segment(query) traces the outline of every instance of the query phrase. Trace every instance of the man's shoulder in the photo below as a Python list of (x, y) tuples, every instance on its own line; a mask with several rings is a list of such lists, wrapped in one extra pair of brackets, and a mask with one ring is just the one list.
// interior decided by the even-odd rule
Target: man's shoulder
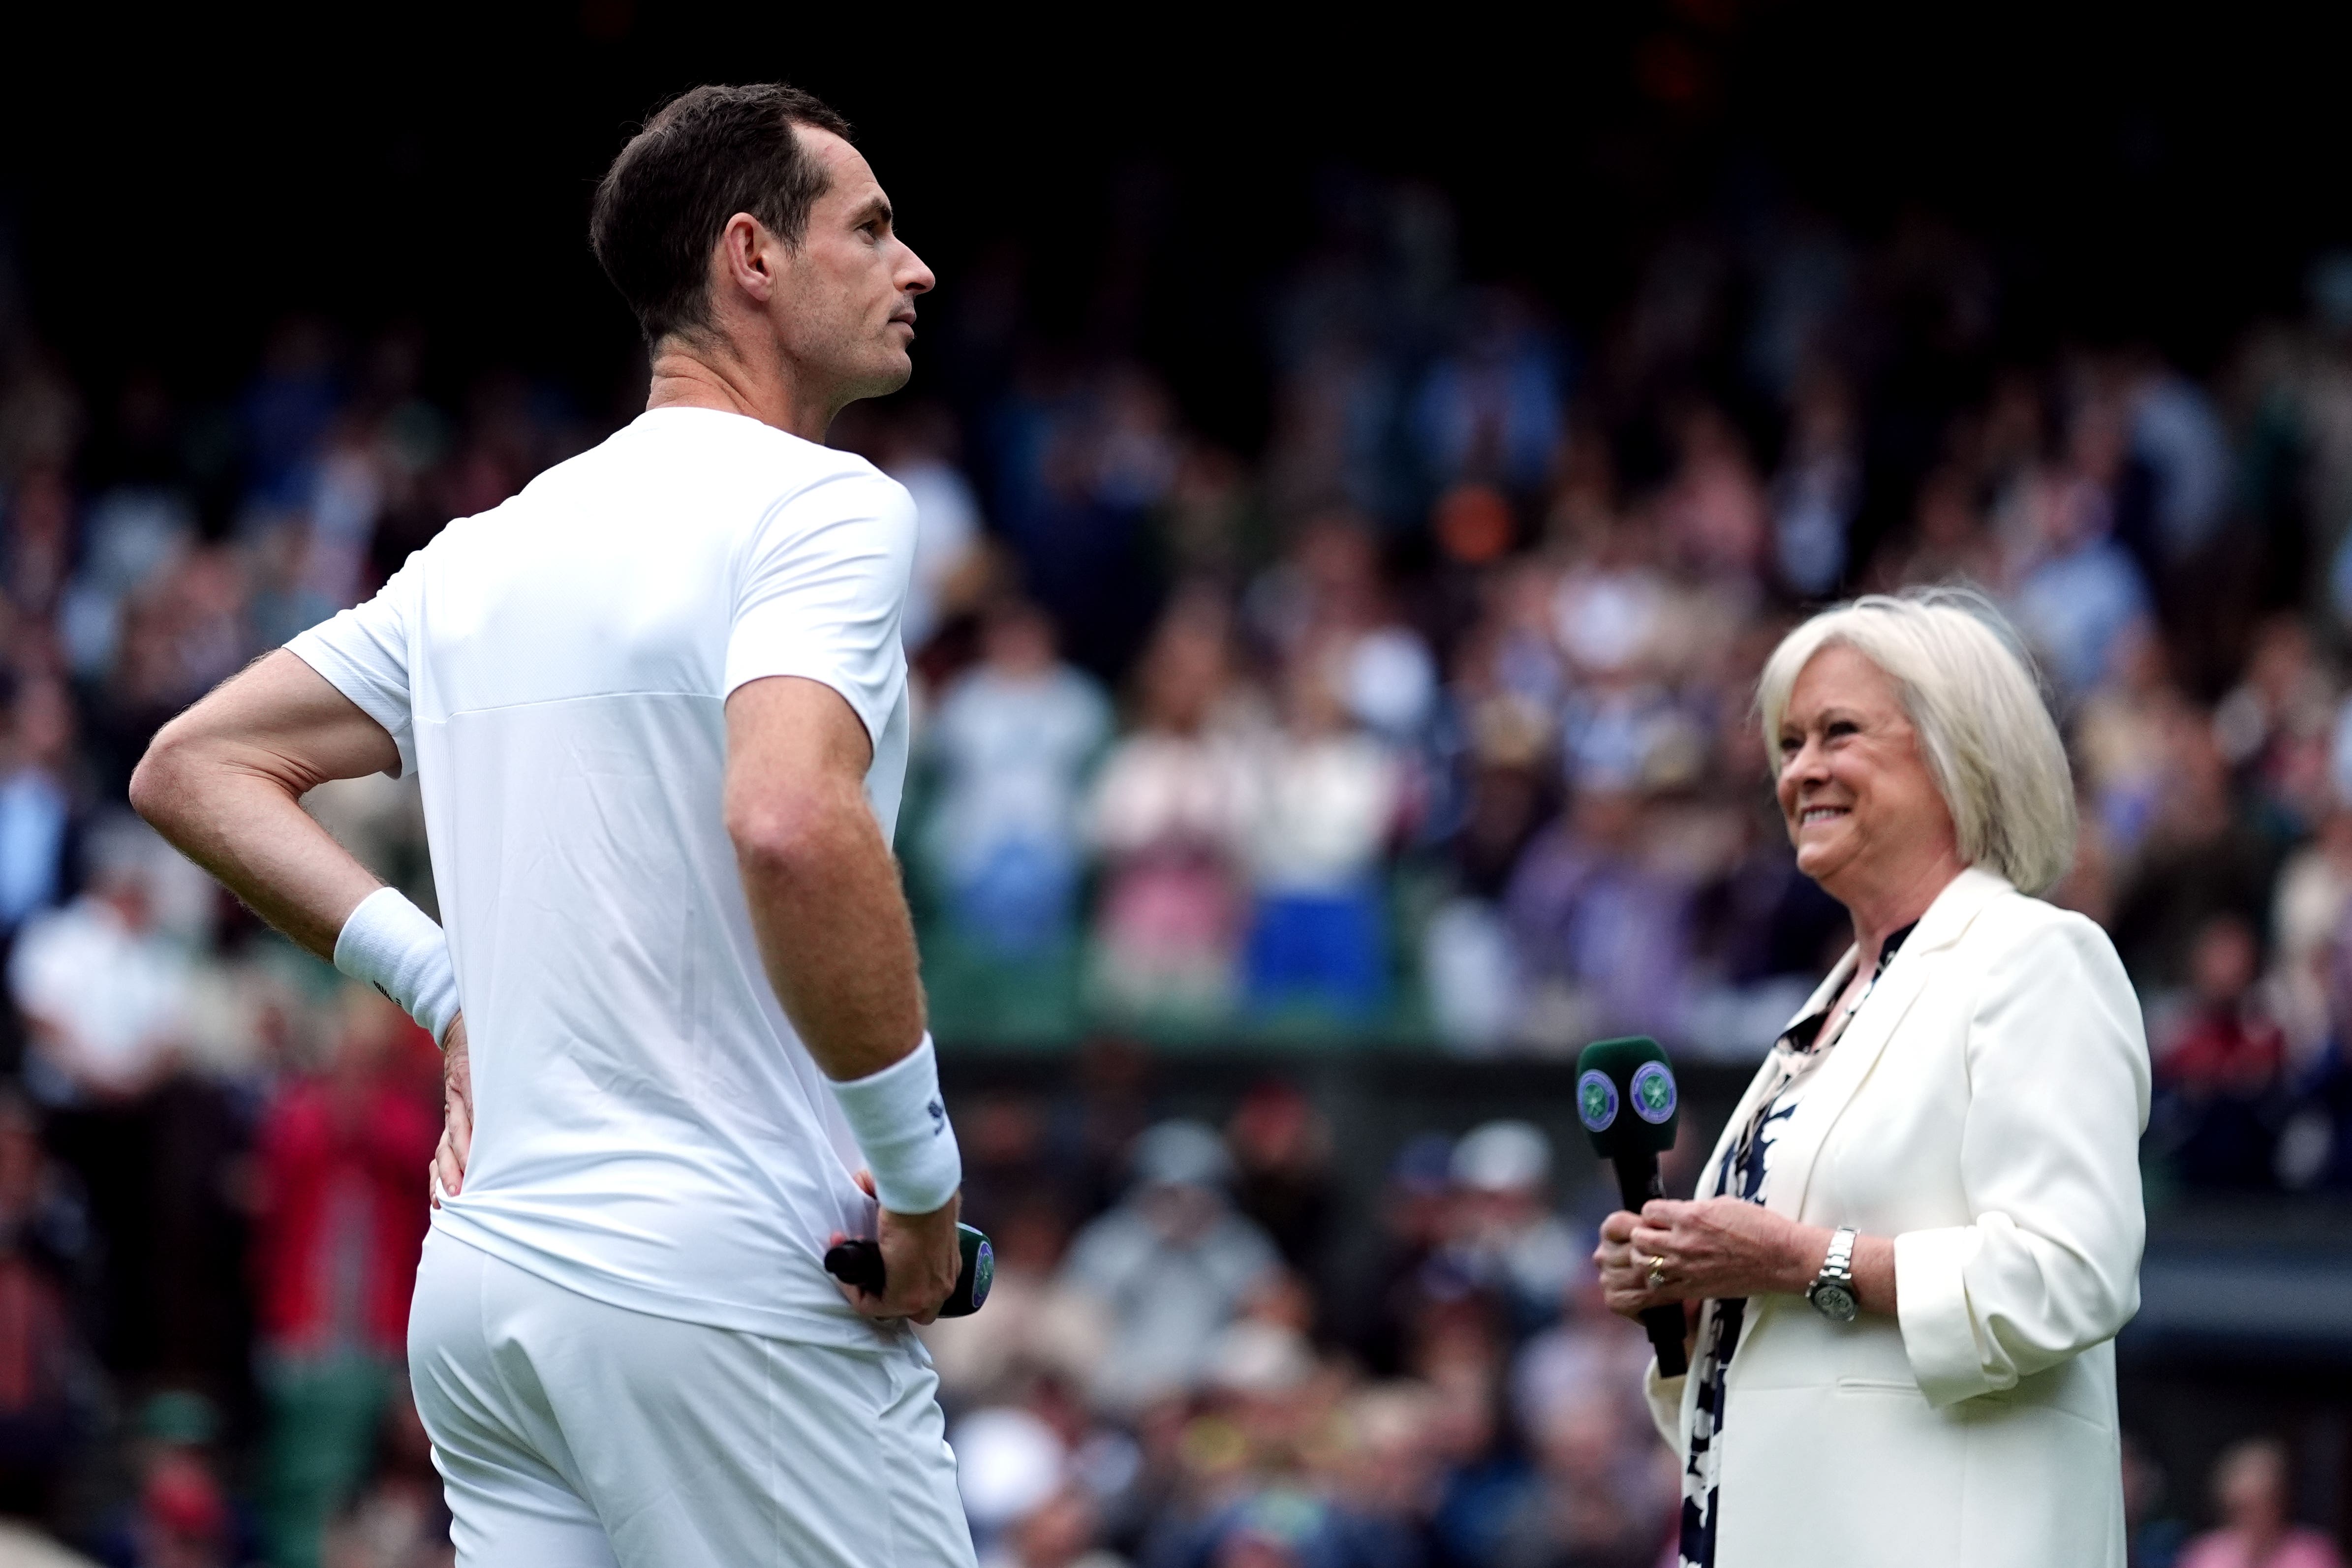
[(432, 559), (451, 565), (540, 547), (545, 529), (556, 529), (577, 547), (606, 526), (635, 535), (647, 521), (656, 521), (674, 541), (681, 526), (695, 533), (713, 529), (741, 543), (782, 528), (787, 535), (803, 535), (828, 522), (869, 517), (889, 520), (912, 539), (915, 507), (906, 489), (860, 455), (811, 443), (748, 418), (708, 409), (651, 410), (594, 446), (542, 471), (509, 500), (482, 513), (455, 519), (426, 547)]
[(699, 408), (665, 408), (647, 411), (598, 444), (539, 473), (514, 497), (526, 505), (583, 495), (613, 495), (649, 484), (677, 493), (730, 494), (772, 502), (824, 486), (870, 486), (897, 497), (906, 497), (905, 488), (860, 455), (815, 444), (741, 415)]
[(802, 438), (747, 416), (717, 410), (689, 407), (667, 407), (647, 411), (603, 444), (572, 462), (667, 466), (672, 463), (772, 489), (780, 486), (795, 490), (828, 483), (879, 486), (903, 495), (905, 489), (862, 455)]

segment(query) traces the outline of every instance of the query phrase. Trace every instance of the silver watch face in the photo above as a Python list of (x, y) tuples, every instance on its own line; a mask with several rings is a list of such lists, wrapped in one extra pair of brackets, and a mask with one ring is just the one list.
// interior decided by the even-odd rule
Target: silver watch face
[(1858, 1301), (1849, 1288), (1834, 1282), (1823, 1282), (1815, 1285), (1810, 1293), (1811, 1304), (1825, 1317), (1834, 1322), (1844, 1322), (1854, 1321), (1858, 1314)]

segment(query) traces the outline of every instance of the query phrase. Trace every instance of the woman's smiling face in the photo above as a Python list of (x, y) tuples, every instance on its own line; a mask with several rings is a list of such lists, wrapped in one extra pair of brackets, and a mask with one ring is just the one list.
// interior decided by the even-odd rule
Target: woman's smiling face
[(1907, 883), (1914, 868), (1956, 852), (1953, 820), (1928, 768), (1894, 680), (1851, 646), (1832, 644), (1812, 656), (1795, 680), (1776, 737), (1779, 802), (1801, 871), (1850, 907), (1871, 889)]

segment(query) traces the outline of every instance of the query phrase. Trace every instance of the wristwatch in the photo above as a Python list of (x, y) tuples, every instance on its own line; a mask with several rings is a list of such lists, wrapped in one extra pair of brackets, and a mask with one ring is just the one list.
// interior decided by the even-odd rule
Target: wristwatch
[(1806, 1291), (1806, 1299), (1823, 1317), (1840, 1323), (1854, 1322), (1860, 1310), (1850, 1261), (1858, 1233), (1851, 1228), (1841, 1228), (1832, 1234), (1821, 1271)]

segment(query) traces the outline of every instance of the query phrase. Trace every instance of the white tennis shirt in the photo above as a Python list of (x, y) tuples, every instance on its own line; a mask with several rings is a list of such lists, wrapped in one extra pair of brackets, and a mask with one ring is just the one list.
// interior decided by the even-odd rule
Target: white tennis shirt
[(781, 1011), (763, 971), (721, 811), (725, 697), (746, 681), (803, 675), (842, 694), (874, 740), (866, 792), (887, 837), (896, 827), (910, 721), (899, 625), (917, 527), (908, 493), (861, 459), (715, 410), (648, 411), (600, 446), (548, 471), (495, 510), (451, 523), (366, 602), (296, 638), (287, 646), (387, 729), (421, 782), (434, 874), (468, 1033), (477, 1118), (464, 1191), (436, 1212), (436, 1227), (518, 1267), (597, 1301), (659, 1315), (805, 1342), (871, 1343), (820, 1262), (832, 1232), (868, 1232), (872, 1205), (851, 1181), (857, 1150), (818, 1069)]

